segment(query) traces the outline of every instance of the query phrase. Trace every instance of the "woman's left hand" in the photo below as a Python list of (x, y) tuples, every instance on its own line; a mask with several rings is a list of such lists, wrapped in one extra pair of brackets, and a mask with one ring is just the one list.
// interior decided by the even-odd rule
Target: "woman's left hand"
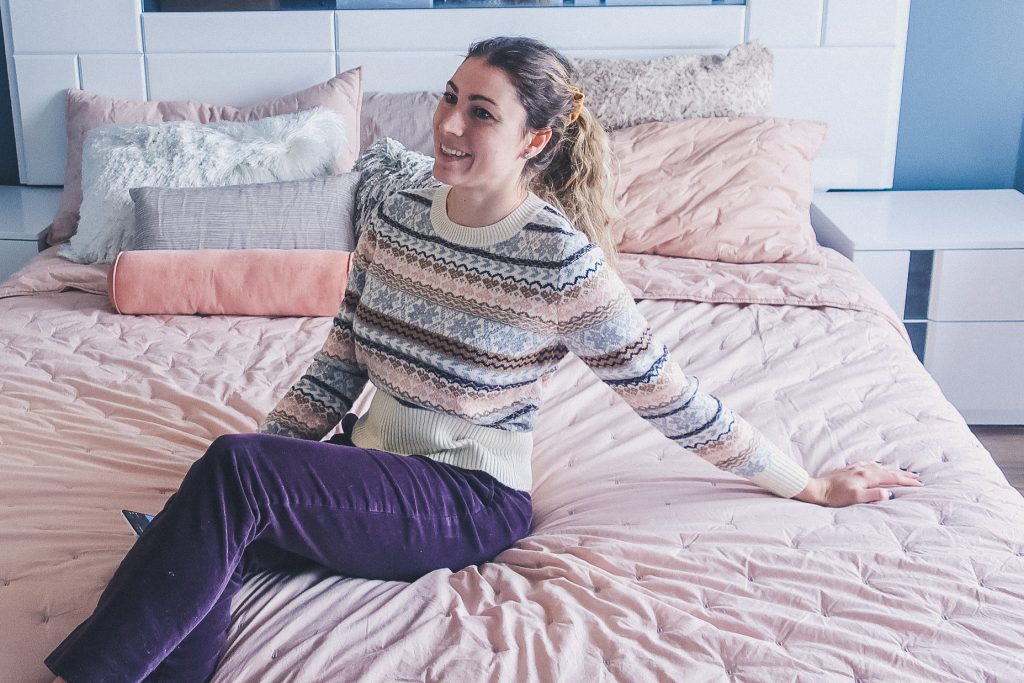
[(830, 507), (844, 507), (852, 504), (878, 502), (892, 499), (895, 495), (891, 487), (915, 487), (922, 486), (917, 473), (888, 467), (872, 462), (857, 462), (845, 468), (834, 471), (821, 477), (812, 477), (805, 489), (793, 497), (800, 500)]

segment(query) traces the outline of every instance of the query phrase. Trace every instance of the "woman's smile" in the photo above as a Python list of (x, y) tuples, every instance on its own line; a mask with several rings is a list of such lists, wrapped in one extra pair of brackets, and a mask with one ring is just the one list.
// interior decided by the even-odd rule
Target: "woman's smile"
[(440, 148), (444, 156), (454, 159), (465, 158), (471, 156), (467, 152), (448, 146), (441, 142)]

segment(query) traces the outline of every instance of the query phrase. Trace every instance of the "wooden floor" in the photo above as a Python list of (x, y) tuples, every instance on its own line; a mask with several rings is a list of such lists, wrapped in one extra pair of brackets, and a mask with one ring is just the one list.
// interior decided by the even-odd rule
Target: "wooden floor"
[(971, 430), (991, 454), (1011, 484), (1024, 494), (1024, 426), (971, 426)]

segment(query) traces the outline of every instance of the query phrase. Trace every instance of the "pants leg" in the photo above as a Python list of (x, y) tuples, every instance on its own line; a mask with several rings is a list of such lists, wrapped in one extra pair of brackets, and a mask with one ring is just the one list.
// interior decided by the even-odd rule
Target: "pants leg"
[(147, 683), (167, 682), (174, 683), (205, 680), (214, 672), (221, 656), (223, 643), (230, 626), (231, 616), (230, 610), (232, 598), (241, 587), (246, 575), (252, 572), (267, 569), (281, 570), (286, 569), (300, 570), (311, 562), (293, 553), (287, 553), (261, 541), (249, 545), (244, 553), (242, 561), (235, 567), (228, 585), (207, 614), (199, 623), (143, 681)]
[(104, 591), (93, 614), (75, 630), (45, 659), (46, 666), (72, 683), (91, 681), (139, 681), (151, 673), (161, 678), (160, 665), (173, 680), (205, 681), (214, 671), (230, 618), (230, 600), (239, 588), (247, 549), (254, 544), (314, 561), (347, 576), (409, 581), (442, 566), (454, 570), (487, 561), (530, 531), (530, 496), (505, 487), (483, 472), (465, 470), (418, 456), (403, 456), (346, 446), (266, 435), (246, 434), (220, 437), (188, 471), (180, 487), (127, 554)]

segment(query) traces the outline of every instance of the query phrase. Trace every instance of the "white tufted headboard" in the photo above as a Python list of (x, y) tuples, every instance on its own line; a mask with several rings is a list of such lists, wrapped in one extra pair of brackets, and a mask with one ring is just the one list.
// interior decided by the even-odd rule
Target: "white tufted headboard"
[(720, 52), (755, 37), (775, 52), (774, 115), (822, 120), (830, 124), (830, 135), (814, 170), (818, 187), (876, 190), (892, 186), (910, 0), (747, 0), (746, 6), (548, 7), (495, 9), (343, 10), (332, 11), (143, 13), (141, 0), (1, 0), (21, 179), (28, 185), (61, 185), (64, 173), (64, 91), (73, 86), (125, 99), (191, 99), (220, 104), (242, 105), (309, 86), (355, 65), (363, 65), (366, 90), (407, 91), (440, 89), (472, 40), (496, 34), (524, 34), (541, 38), (572, 56), (650, 56), (674, 53)]

